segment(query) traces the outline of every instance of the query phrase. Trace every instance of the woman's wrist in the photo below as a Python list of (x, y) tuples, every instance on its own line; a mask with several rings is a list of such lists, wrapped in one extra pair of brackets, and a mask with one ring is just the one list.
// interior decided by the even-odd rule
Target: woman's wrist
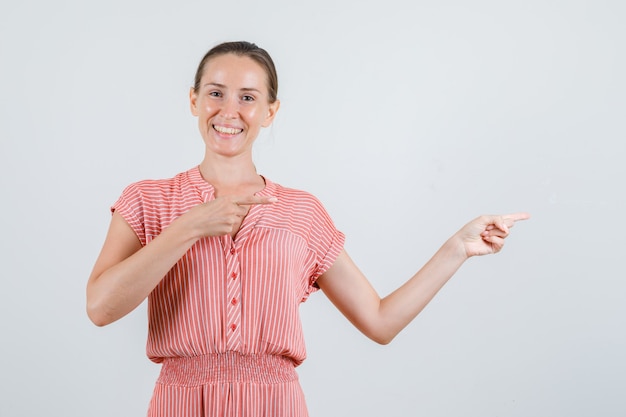
[(458, 231), (453, 236), (448, 239), (444, 245), (449, 256), (461, 263), (465, 262), (470, 257), (468, 254), (463, 240)]

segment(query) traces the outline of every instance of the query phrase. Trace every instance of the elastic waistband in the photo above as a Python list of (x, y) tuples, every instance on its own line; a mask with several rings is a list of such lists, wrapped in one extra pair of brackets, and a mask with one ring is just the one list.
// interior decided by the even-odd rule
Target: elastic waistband
[(157, 382), (165, 385), (194, 386), (216, 383), (235, 383), (242, 382), (272, 384), (287, 382), (298, 379), (294, 364), (288, 357), (273, 355), (244, 355), (237, 352), (224, 352), (226, 353), (210, 354), (193, 357), (186, 357), (166, 358), (163, 362), (161, 372)]

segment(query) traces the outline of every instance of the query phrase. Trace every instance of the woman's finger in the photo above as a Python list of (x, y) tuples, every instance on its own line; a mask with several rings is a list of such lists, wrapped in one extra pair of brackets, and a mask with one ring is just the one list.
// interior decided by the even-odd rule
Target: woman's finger
[(241, 196), (234, 199), (236, 204), (242, 206), (247, 206), (259, 204), (271, 204), (276, 202), (279, 200), (273, 196), (257, 196), (253, 195), (251, 196)]
[(530, 214), (525, 212), (517, 212), (519, 213), (515, 213), (501, 216), (508, 227), (511, 227), (516, 223), (514, 222), (526, 220), (530, 218)]

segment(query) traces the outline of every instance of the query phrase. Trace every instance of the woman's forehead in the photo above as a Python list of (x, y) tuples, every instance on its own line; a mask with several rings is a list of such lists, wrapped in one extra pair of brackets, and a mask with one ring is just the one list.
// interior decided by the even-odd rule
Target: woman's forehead
[(267, 83), (267, 77), (264, 70), (259, 64), (249, 57), (232, 54), (224, 54), (210, 59), (206, 64), (202, 75), (201, 84), (203, 86), (209, 84), (218, 84), (221, 86), (231, 88), (257, 89), (267, 93), (266, 81)]

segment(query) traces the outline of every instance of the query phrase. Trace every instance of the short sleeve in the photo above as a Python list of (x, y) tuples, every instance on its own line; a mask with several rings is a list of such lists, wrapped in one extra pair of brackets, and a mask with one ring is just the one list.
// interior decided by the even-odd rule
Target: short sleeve
[(345, 241), (345, 235), (336, 228), (330, 216), (320, 202), (316, 200), (313, 209), (310, 236), (309, 247), (315, 254), (316, 262), (309, 278), (309, 294), (319, 289), (316, 283), (317, 279), (332, 266), (339, 254), (343, 248)]
[(144, 215), (144, 207), (142, 194), (139, 186), (135, 183), (125, 188), (121, 195), (111, 208), (111, 212), (117, 212), (125, 219), (137, 236), (144, 247), (146, 244), (146, 237)]

